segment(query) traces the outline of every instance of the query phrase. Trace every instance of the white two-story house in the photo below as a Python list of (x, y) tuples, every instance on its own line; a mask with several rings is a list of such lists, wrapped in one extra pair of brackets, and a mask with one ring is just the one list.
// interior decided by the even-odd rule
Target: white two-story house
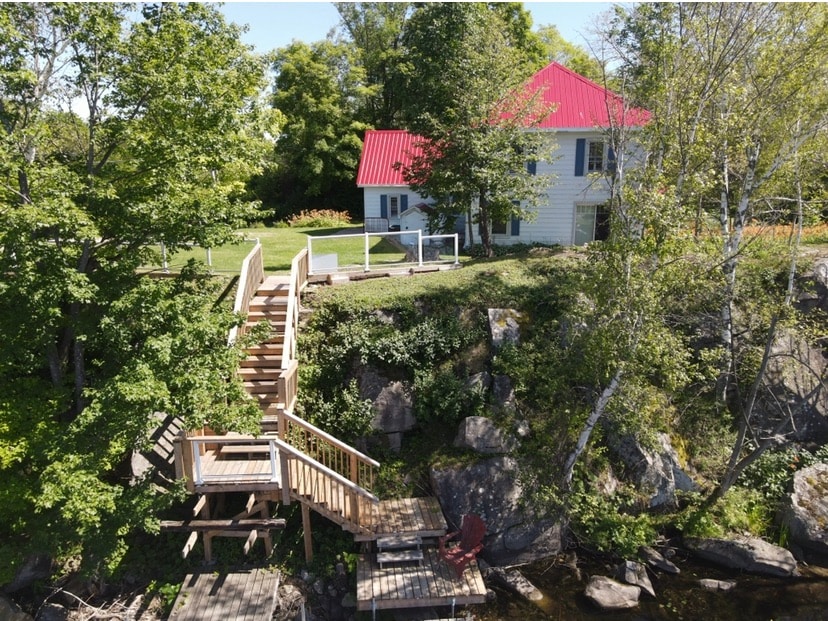
[[(533, 76), (527, 87), (533, 92), (537, 91), (545, 104), (554, 105), (554, 111), (540, 123), (538, 130), (553, 132), (557, 146), (554, 162), (537, 162), (533, 169), (536, 174), (550, 175), (553, 180), (532, 221), (493, 223), (493, 241), (498, 244), (531, 243), (578, 245), (606, 237), (608, 232), (608, 213), (605, 205), (609, 198), (609, 185), (604, 177), (613, 163), (613, 155), (605, 139), (613, 113), (613, 125), (642, 126), (650, 117), (646, 111), (635, 109), (625, 111), (619, 96), (557, 63), (552, 63)], [(418, 153), (416, 137), (403, 130), (369, 130), (365, 137), (356, 184), (363, 189), (366, 227), (412, 230), (425, 227), (428, 201), (411, 190), (405, 183), (402, 171)]]

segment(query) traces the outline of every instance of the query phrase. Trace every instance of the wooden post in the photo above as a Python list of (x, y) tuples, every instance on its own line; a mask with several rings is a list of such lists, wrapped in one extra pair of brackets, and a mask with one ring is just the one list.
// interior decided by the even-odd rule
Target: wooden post
[(187, 558), (190, 552), (196, 544), (198, 537), (198, 532), (194, 531), (190, 533), (190, 534), (181, 553), (182, 558)]
[(301, 503), (301, 508), (303, 525), (303, 529), (305, 553), (306, 562), (310, 563), (313, 559), (312, 536), (310, 513), (308, 505), (304, 503)]
[(187, 490), (191, 492), (195, 491), (194, 479), (193, 475), (194, 471), (192, 445), (183, 433), (175, 438), (176, 444), (176, 452), (180, 451), (182, 476), (185, 480)]

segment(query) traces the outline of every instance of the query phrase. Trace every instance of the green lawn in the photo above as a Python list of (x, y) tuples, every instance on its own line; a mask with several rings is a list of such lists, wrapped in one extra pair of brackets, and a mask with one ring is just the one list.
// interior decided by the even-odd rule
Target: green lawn
[[(244, 259), (253, 247), (257, 239), (263, 246), (264, 268), (267, 273), (289, 273), (291, 260), (302, 249), (307, 247), (309, 235), (314, 238), (312, 245), (314, 256), (336, 254), (336, 264), (341, 268), (360, 269), (365, 264), (364, 251), (365, 242), (362, 236), (362, 224), (358, 224), (345, 228), (316, 229), (310, 228), (249, 228), (239, 230), (240, 243), (211, 249), (211, 262), (214, 272), (238, 273)], [(369, 240), (369, 260), (370, 268), (404, 262), (404, 252), (384, 238), (371, 236)], [(169, 270), (176, 271), (191, 258), (207, 263), (207, 251), (203, 248), (197, 248), (166, 257)], [(360, 236), (346, 239), (323, 239), (329, 235), (360, 234)], [(147, 269), (160, 269), (160, 264)]]

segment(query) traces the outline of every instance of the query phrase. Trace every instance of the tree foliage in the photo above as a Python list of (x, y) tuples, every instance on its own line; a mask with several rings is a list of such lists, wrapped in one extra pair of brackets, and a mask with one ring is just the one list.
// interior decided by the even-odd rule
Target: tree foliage
[[(432, 4), (422, 8), (409, 19), (405, 40), (406, 54), (402, 70), (407, 80), (408, 103), (405, 108), (408, 128), (423, 138), (423, 155), (415, 158), (404, 176), (411, 187), (423, 195), (437, 199), (439, 209), (448, 219), (459, 212), (468, 211), (470, 228), (473, 214), (480, 226), (481, 240), (487, 254), (491, 254), (491, 227), (494, 222), (507, 223), (513, 218), (531, 219), (533, 208), (550, 179), (530, 172), (530, 162), (549, 159), (552, 146), (546, 135), (527, 130), (543, 118), (545, 112), (532, 93), (525, 93), (521, 85), (530, 65), (526, 57), (512, 40), (499, 15), (480, 4)], [(478, 208), (472, 213), (473, 201)]]
[[(728, 490), (743, 469), (775, 440), (760, 437), (755, 427), (757, 391), (762, 390), (765, 369), (780, 320), (794, 318), (787, 306), (792, 288), (772, 283), (761, 292), (746, 285), (752, 279), (740, 277), (753, 251), (762, 247), (746, 236), (750, 222), (773, 223), (781, 220), (802, 223), (808, 201), (825, 192), (814, 182), (816, 169), (802, 157), (814, 152), (828, 124), (828, 77), (824, 60), (828, 55), (828, 13), (822, 5), (656, 3), (619, 9), (606, 34), (607, 48), (617, 54), (622, 82), (630, 85), (634, 100), (652, 110), (652, 120), (640, 138), (647, 154), (646, 165), (628, 179), (627, 197), (645, 198), (651, 205), (670, 204), (674, 222), (695, 222), (696, 239), (711, 267), (711, 281), (716, 283), (718, 347), (719, 377), (711, 393), (728, 412), (738, 431), (736, 444), (714, 498)], [(792, 284), (798, 250), (795, 244), (789, 251), (788, 279)], [(718, 238), (715, 249), (705, 241)]]
[(361, 137), (366, 127), (356, 119), (354, 102), (361, 93), (361, 70), (354, 66), (350, 48), (324, 40), (311, 45), (296, 41), (277, 52), (273, 66), (276, 75), (272, 103), (285, 119), (275, 144), (274, 168), (260, 185), (259, 194), (268, 207), (272, 208), (278, 218), (297, 213), (310, 205), (338, 210), (355, 211), (359, 193), (353, 184), (362, 144)]
[[(215, 304), (217, 283), (193, 266), (176, 279), (154, 280), (139, 275), (140, 265), (153, 259), (152, 246), (163, 242), (172, 253), (188, 244), (216, 245), (230, 240), (253, 206), (240, 200), (243, 179), (262, 157), (262, 120), (251, 113), (264, 77), (264, 66), (239, 40), (239, 31), (209, 5), (143, 5), (138, 15), (121, 4), (4, 4), (1, 9), (0, 118), (4, 132), (0, 148), (0, 295), (2, 426), (4, 511), (12, 514), (2, 521), (2, 567), (10, 573), (27, 549), (81, 557), (87, 569), (113, 570), (124, 551), (124, 537), (135, 527), (151, 527), (153, 506), (168, 501), (155, 496), (149, 480), (125, 488), (118, 473), (125, 456), (145, 446), (155, 411), (182, 417), (186, 426), (245, 427), (258, 415), (233, 375), (239, 352), (226, 346), (226, 333), (238, 320)], [(22, 429), (29, 441), (11, 450)]]
[(412, 3), (404, 2), (341, 2), (335, 3), (341, 19), (341, 29), (346, 40), (350, 42), (354, 49), (357, 63), (364, 72), (363, 90), (356, 113), (360, 120), (373, 128), (392, 129), (400, 128), (401, 118), (401, 93), (395, 84), (398, 65), (403, 53), (402, 38), (407, 20), (413, 9)]

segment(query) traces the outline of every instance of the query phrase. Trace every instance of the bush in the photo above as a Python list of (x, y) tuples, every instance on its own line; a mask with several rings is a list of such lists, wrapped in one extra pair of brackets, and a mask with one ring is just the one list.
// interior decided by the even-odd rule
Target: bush
[(288, 225), (293, 228), (297, 227), (316, 228), (330, 228), (346, 226), (351, 224), (351, 216), (346, 212), (340, 212), (328, 209), (319, 209), (315, 210), (304, 210), (297, 214), (292, 215), (287, 221)]
[[(502, 257), (523, 254), (534, 248), (546, 248), (558, 251), (561, 250), (561, 245), (550, 245), (534, 242), (532, 243), (520, 243), (508, 245), (503, 245), (493, 244), (492, 249), (494, 257)], [(485, 252), (482, 244), (475, 244), (466, 249), (466, 253), (473, 258), (485, 258)]]
[(761, 493), (757, 490), (733, 487), (715, 505), (708, 507), (704, 506), (702, 496), (695, 494), (684, 498), (689, 501), (689, 506), (676, 520), (676, 525), (685, 535), (700, 537), (725, 537), (731, 533), (749, 533), (759, 536), (767, 535), (771, 526), (773, 514)]
[(422, 370), (415, 373), (415, 397), (414, 410), (417, 420), (423, 424), (429, 424), (436, 423), (448, 426), (456, 425), (460, 420), (468, 416), (482, 415), (484, 407), (484, 396), (479, 392), (470, 390), (465, 386), (465, 382), (456, 376), (451, 369), (434, 371)]
[(570, 499), (570, 514), (572, 521), (572, 529), (583, 542), (602, 552), (608, 553), (612, 552), (628, 558), (633, 557), (640, 546), (652, 544), (658, 536), (653, 518), (647, 513), (634, 514), (625, 512), (621, 507), (636, 503), (633, 497), (625, 498), (621, 492), (611, 496), (605, 496), (588, 488), (581, 483), (572, 493)]

